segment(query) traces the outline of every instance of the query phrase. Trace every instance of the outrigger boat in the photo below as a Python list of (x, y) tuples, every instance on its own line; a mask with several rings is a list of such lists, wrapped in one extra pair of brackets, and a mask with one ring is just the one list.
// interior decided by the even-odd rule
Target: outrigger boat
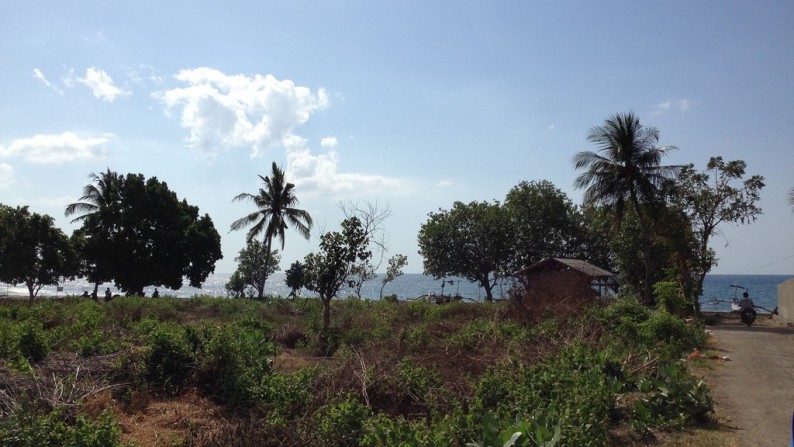
[(733, 284), (729, 286), (734, 289), (734, 296), (732, 300), (731, 301), (731, 310), (734, 311), (740, 311), (741, 307), (739, 303), (740, 301), (738, 297), (738, 289), (742, 289), (743, 291), (747, 291), (747, 288), (739, 285), (737, 284)]

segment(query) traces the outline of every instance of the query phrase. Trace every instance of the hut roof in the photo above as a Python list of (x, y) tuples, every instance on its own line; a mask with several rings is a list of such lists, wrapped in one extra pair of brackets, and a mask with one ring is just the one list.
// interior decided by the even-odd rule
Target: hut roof
[(525, 275), (532, 272), (546, 270), (549, 268), (569, 268), (574, 269), (592, 278), (608, 278), (616, 276), (614, 273), (608, 271), (582, 260), (562, 258), (547, 258), (515, 273), (515, 276)]

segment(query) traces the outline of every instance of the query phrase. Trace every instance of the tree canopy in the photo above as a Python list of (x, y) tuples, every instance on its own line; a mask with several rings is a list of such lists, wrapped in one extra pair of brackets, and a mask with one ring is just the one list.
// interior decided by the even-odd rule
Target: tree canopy
[(76, 255), (67, 237), (60, 229), (55, 227), (52, 217), (29, 212), (28, 207), (19, 207), (13, 208), (0, 204), (0, 281), (14, 285), (26, 284), (31, 301), (45, 285), (56, 285), (62, 277), (74, 277), (77, 272), (77, 264)]
[(726, 223), (744, 224), (754, 221), (762, 211), (756, 204), (760, 197), (760, 192), (764, 186), (764, 176), (754, 175), (744, 179), (746, 164), (743, 160), (724, 161), (722, 157), (711, 157), (703, 172), (696, 170), (692, 164), (683, 167), (674, 182), (670, 182), (668, 190), (671, 204), (681, 208), (688, 218), (697, 240), (697, 247), (692, 256), (695, 279), (695, 292), (700, 293), (706, 275), (717, 262), (716, 256), (709, 244), (713, 236), (719, 234), (719, 225)]
[(568, 197), (552, 183), (546, 180), (528, 182), (524, 181), (510, 189), (506, 197), (504, 207), (513, 226), (514, 237), (513, 252), (510, 263), (510, 270), (515, 272), (549, 257), (574, 257), (581, 256), (583, 247), (582, 243), (583, 233), (581, 213)]
[(305, 283), (306, 288), (319, 294), (323, 304), (323, 332), (330, 326), (330, 302), (335, 297), (342, 286), (348, 281), (348, 277), (353, 273), (354, 266), (368, 260), (372, 255), (368, 248), (369, 244), (369, 239), (363, 225), (357, 217), (351, 217), (343, 220), (341, 232), (336, 231), (324, 233), (320, 239), (320, 250), (305, 257)]
[(494, 300), (492, 290), (498, 279), (506, 274), (509, 268), (510, 255), (515, 244), (513, 229), (506, 212), (499, 203), (473, 202), (466, 204), (456, 201), (450, 211), (440, 210), (436, 213), (430, 213), (428, 221), (422, 224), (418, 235), (419, 253), (424, 259), (424, 272), (437, 279), (449, 276), (460, 276), (477, 283), (484, 289), (488, 301)]
[(178, 199), (175, 193), (169, 190), (167, 184), (154, 177), (147, 179), (141, 174), (128, 174), (123, 177), (109, 171), (93, 178), (97, 184), (94, 188), (86, 187), (82, 200), (93, 207), (73, 204), (66, 208), (67, 214), (82, 211), (88, 211), (78, 218), (83, 223), (77, 234), (82, 241), (82, 254), (86, 259), (88, 278), (95, 282), (112, 280), (120, 290), (141, 294), (145, 286), (152, 285), (180, 289), (186, 276), (191, 286), (198, 287), (214, 269), (215, 262), (221, 258), (220, 238), (209, 215), (199, 216), (198, 208)]
[[(257, 240), (251, 239), (239, 253), (235, 260), (238, 264), (237, 268), (230, 279), (227, 289), (237, 296), (243, 297), (246, 288), (251, 287), (258, 295), (263, 292), (267, 278), (277, 270), (280, 261), (280, 257), (277, 250), (271, 250), (269, 260), (265, 261), (266, 251), (265, 244)], [(265, 272), (262, 268), (264, 264), (269, 269)]]

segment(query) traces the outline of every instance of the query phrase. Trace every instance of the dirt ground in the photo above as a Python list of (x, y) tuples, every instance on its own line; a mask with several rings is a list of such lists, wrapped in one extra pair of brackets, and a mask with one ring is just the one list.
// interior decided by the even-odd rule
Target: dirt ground
[(729, 419), (726, 424), (736, 430), (740, 446), (788, 446), (792, 430), (792, 412), (794, 408), (794, 329), (777, 319), (770, 319), (768, 315), (760, 315), (752, 328), (741, 325), (736, 314), (723, 316), (718, 324), (708, 327), (715, 337), (720, 356), (727, 356), (731, 359), (712, 371), (716, 404)]

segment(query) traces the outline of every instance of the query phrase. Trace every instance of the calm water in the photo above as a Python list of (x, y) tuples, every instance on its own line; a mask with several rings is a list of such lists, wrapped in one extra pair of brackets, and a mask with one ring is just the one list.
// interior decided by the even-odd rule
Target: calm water
[[(777, 306), (777, 285), (794, 275), (707, 275), (704, 285), (704, 292), (700, 302), (704, 311), (729, 311), (731, 298), (741, 295), (742, 290), (730, 286), (737, 285), (747, 288), (756, 305), (771, 310)], [(395, 294), (401, 299), (410, 299), (433, 292), (437, 294), (443, 293), (449, 295), (459, 294), (464, 297), (476, 301), (484, 301), (485, 293), (475, 284), (456, 278), (444, 281), (420, 274), (406, 274), (387, 284), (383, 291), (384, 295)], [(206, 295), (220, 297), (226, 297), (225, 285), (229, 278), (230, 274), (214, 274), (209, 276), (202, 288), (183, 287), (176, 291), (160, 288), (160, 294), (181, 297), (191, 297), (197, 295)], [(57, 292), (54, 286), (43, 288), (39, 294), (44, 296), (61, 295), (80, 295), (84, 291), (92, 291), (92, 286), (84, 281), (78, 280), (64, 283), (62, 292)], [(266, 286), (266, 293), (287, 296), (290, 290), (285, 286), (283, 273), (277, 273), (270, 278)], [(361, 296), (378, 299), (381, 285), (380, 278), (364, 284)], [(27, 288), (0, 285), (0, 295), (27, 295)], [(493, 295), (497, 298), (506, 296), (510, 287), (509, 281), (496, 286)], [(108, 286), (114, 294), (119, 292), (110, 284), (103, 284), (100, 288), (100, 295)], [(352, 290), (342, 289), (340, 296), (353, 294)], [(154, 288), (150, 287), (145, 289), (146, 294), (150, 296)], [(311, 294), (304, 290), (304, 295)]]

